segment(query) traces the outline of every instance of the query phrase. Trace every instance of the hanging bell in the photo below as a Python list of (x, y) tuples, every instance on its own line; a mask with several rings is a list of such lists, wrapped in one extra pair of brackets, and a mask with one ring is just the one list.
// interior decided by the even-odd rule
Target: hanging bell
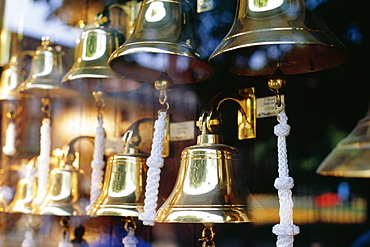
[(43, 98), (50, 97), (72, 97), (78, 95), (77, 91), (63, 87), (60, 82), (63, 72), (63, 63), (62, 59), (63, 53), (60, 47), (52, 45), (47, 37), (43, 37), (41, 42), (41, 46), (37, 48), (31, 64), (31, 71), (27, 79), (19, 85), (18, 91), (21, 93), (28, 94)]
[(141, 85), (136, 81), (127, 79), (111, 70), (108, 66), (108, 57), (119, 47), (120, 41), (123, 37), (120, 33), (112, 29), (101, 26), (85, 29), (82, 34), (81, 39), (77, 47), (77, 58), (73, 66), (62, 79), (63, 85), (73, 88), (80, 91), (91, 92), (98, 89), (108, 93), (111, 92), (118, 92), (134, 90), (138, 88)]
[(70, 147), (68, 146), (63, 149), (63, 154), (59, 161), (59, 166), (54, 168), (50, 173), (48, 190), (44, 200), (39, 206), (33, 208), (32, 214), (41, 215), (55, 215), (64, 216), (85, 215), (85, 211), (83, 207), (78, 203), (79, 196), (78, 189), (78, 176), (79, 171), (75, 168), (73, 164), (75, 160), (75, 154), (70, 152)]
[(109, 66), (118, 73), (127, 77), (143, 82), (154, 82), (164, 70), (174, 82), (180, 84), (196, 82), (204, 80), (212, 76), (214, 72), (212, 68), (205, 62), (201, 60), (200, 56), (195, 50), (197, 47), (192, 36), (192, 21), (190, 17), (192, 13), (191, 5), (186, 1), (145, 0), (142, 2), (133, 33), (124, 44), (119, 47), (109, 58)]
[(137, 146), (140, 141), (140, 137), (137, 134), (133, 135), (133, 130), (128, 130), (123, 137), (124, 143), (124, 147), (123, 154), (115, 155), (112, 156), (108, 159), (104, 183), (101, 195), (99, 197), (88, 212), (89, 215), (122, 216), (132, 216), (136, 217), (139, 213), (143, 212), (144, 200), (144, 192), (146, 177), (146, 163), (147, 155), (140, 153)]
[(370, 167), (369, 163), (370, 157), (370, 104), (366, 116), (358, 122), (357, 126), (353, 129), (349, 135), (338, 143), (337, 145), (322, 162), (317, 169), (317, 173), (325, 176), (348, 177), (359, 177), (366, 178), (370, 177)]
[(239, 0), (236, 15), (231, 29), (212, 54), (209, 59), (210, 65), (220, 70), (236, 74), (250, 76), (273, 75), (278, 63), (284, 75), (298, 74), (319, 71), (335, 67), (343, 63), (348, 57), (348, 51), (344, 46), (326, 26), (316, 13), (307, 9), (304, 0), (282, 0), (274, 1), (270, 0), (262, 1)]
[(18, 54), (12, 56), (8, 64), (4, 66), (1, 74), (0, 81), (0, 100), (18, 100), (26, 97), (26, 95), (18, 93), (18, 87), (23, 80), (22, 72), (19, 65), (19, 61), (22, 57), (26, 55), (34, 57), (34, 51), (23, 51)]
[(28, 162), (25, 167), (26, 171), (25, 176), (18, 181), (15, 194), (13, 199), (11, 203), (9, 204), (8, 209), (8, 213), (19, 213), (30, 214), (32, 211), (32, 204), (33, 200), (36, 196), (36, 192), (37, 188), (36, 180), (34, 174), (35, 164), (37, 160), (37, 156)]
[(219, 121), (219, 114), (212, 113), (201, 116), (199, 125), (201, 128), (202, 134), (197, 137), (197, 144), (184, 149), (181, 154), (181, 161), (177, 180), (171, 193), (167, 199), (159, 209), (156, 218), (156, 222), (177, 223), (226, 223), (249, 222), (252, 220), (251, 213), (252, 205), (250, 204), (252, 197), (243, 178), (240, 173), (240, 157), (237, 149), (222, 143), (222, 136), (207, 132), (211, 132), (207, 126), (214, 125)]

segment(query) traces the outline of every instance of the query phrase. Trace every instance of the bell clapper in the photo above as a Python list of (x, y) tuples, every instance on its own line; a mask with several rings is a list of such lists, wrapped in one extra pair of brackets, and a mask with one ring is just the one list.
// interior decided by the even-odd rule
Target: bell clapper
[(168, 98), (167, 93), (171, 88), (173, 84), (172, 80), (167, 74), (164, 70), (162, 73), (154, 83), (154, 85), (155, 89), (159, 91), (159, 103), (166, 106), (166, 108), (161, 111), (168, 111), (169, 109), (169, 104), (167, 101)]
[(213, 230), (213, 223), (204, 223), (205, 228), (202, 231), (202, 237), (198, 239), (198, 240), (202, 242), (202, 247), (214, 247), (216, 246), (214, 241), (214, 237), (216, 233)]
[(70, 233), (69, 228), (69, 224), (70, 218), (67, 216), (62, 216), (61, 221), (60, 219), (60, 224), (62, 228), (62, 241), (58, 243), (60, 244), (57, 246), (64, 247), (73, 247), (73, 244), (69, 242)]
[(42, 106), (41, 109), (42, 113), (44, 113), (46, 118), (50, 118), (51, 116), (51, 101), (49, 97), (45, 97), (41, 99)]
[(285, 105), (284, 102), (282, 102), (280, 90), (286, 85), (286, 80), (284, 75), (280, 69), (279, 65), (272, 76), (271, 74), (271, 76), (268, 79), (268, 88), (275, 93), (276, 97), (276, 108), (277, 114), (285, 109)]
[(136, 237), (135, 236), (135, 230), (137, 229), (137, 225), (133, 218), (134, 217), (126, 217), (123, 219), (124, 225), (124, 229), (126, 230), (127, 234), (122, 240), (124, 247), (136, 247), (136, 246), (138, 243), (138, 241)]

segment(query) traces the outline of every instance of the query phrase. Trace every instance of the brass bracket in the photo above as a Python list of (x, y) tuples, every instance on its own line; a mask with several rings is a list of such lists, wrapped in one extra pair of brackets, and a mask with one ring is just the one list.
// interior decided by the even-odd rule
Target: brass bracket
[(229, 95), (222, 93), (215, 95), (211, 100), (208, 105), (202, 113), (197, 123), (198, 128), (199, 127), (203, 134), (217, 132), (219, 127), (222, 121), (220, 111), (219, 113), (219, 108), (222, 103), (227, 100), (231, 100), (237, 103), (239, 107), (237, 120), (238, 124), (238, 139), (240, 140), (251, 139), (256, 137), (256, 110), (257, 112), (256, 102), (255, 91), (253, 87), (250, 88), (240, 89), (238, 94), (233, 95)]

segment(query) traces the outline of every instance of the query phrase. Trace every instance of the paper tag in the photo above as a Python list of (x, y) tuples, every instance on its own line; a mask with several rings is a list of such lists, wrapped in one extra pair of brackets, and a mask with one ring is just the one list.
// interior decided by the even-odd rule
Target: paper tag
[(197, 0), (197, 13), (200, 13), (212, 10), (214, 7), (214, 1), (212, 0)]
[(186, 121), (184, 122), (179, 122), (171, 123), (170, 126), (170, 140), (173, 141), (192, 140), (195, 138), (195, 133), (194, 135), (195, 129), (195, 122), (193, 121)]
[[(257, 118), (261, 118), (268, 117), (276, 116), (275, 103), (276, 105), (276, 96), (267, 96), (269, 97), (257, 98)], [(285, 102), (284, 97), (284, 95), (281, 95), (281, 99), (283, 103)]]

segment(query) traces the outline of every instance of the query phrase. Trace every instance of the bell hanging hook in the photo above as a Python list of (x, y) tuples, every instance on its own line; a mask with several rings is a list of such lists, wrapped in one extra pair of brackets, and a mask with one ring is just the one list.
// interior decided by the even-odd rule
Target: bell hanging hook
[(41, 110), (45, 115), (48, 118), (50, 118), (51, 114), (51, 101), (49, 97), (44, 97), (46, 98), (42, 98), (41, 101), (42, 105)]
[(277, 113), (279, 113), (285, 109), (285, 105), (282, 101), (280, 91), (286, 84), (286, 80), (285, 76), (281, 70), (280, 67), (280, 62), (278, 62), (278, 65), (273, 75), (271, 75), (268, 79), (268, 88), (275, 93), (276, 97), (276, 109)]
[(167, 107), (164, 109), (159, 110), (161, 111), (168, 111), (169, 109), (169, 103), (167, 102), (168, 98), (167, 92), (170, 91), (171, 88), (173, 84), (173, 82), (172, 80), (164, 70), (163, 70), (161, 74), (158, 78), (154, 83), (154, 85), (155, 89), (159, 91), (159, 102), (161, 105), (165, 105)]

